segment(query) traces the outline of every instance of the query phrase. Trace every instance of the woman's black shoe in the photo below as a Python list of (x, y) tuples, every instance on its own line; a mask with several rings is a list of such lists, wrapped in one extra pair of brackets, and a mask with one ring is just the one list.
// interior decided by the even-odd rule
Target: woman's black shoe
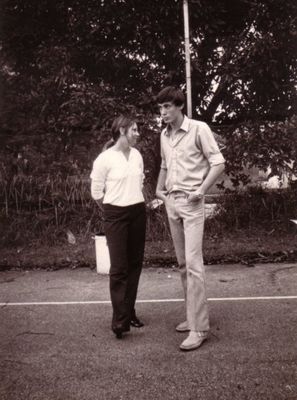
[(122, 339), (122, 333), (120, 330), (119, 332), (115, 332), (116, 338), (118, 339)]
[(122, 339), (122, 335), (125, 331), (126, 332), (130, 331), (130, 326), (125, 326), (127, 327), (120, 327), (112, 328), (112, 330), (115, 334), (118, 339)]
[(117, 339), (122, 339), (123, 329), (119, 328), (114, 328), (113, 331), (115, 334)]
[(144, 322), (143, 324), (136, 316), (132, 318), (130, 322), (130, 325), (134, 327), (139, 328), (144, 326)]

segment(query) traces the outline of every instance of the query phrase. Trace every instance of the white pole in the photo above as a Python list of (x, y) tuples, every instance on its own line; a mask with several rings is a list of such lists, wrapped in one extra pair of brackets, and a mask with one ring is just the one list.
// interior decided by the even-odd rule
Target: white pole
[(190, 53), (189, 28), (189, 15), (188, 0), (183, 0), (184, 25), (185, 48), (186, 73), (186, 81), (187, 103), (187, 114), (190, 119), (192, 116), (192, 104), (191, 83), (191, 74)]

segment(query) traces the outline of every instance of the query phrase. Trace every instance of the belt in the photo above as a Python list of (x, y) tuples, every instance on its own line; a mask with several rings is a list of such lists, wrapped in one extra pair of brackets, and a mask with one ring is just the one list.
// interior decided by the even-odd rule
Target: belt
[(189, 194), (186, 193), (182, 191), (173, 191), (171, 192), (167, 195), (174, 197), (175, 199), (178, 198), (188, 198)]

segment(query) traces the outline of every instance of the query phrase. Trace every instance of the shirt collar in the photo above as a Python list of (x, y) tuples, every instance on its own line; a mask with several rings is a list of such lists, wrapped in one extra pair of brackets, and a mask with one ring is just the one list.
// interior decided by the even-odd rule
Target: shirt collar
[[(185, 114), (184, 117), (182, 124), (179, 129), (180, 130), (181, 130), (187, 133), (189, 130), (189, 126), (190, 122), (188, 117)], [(170, 132), (168, 130), (168, 124), (164, 131), (166, 136), (169, 136), (170, 134)]]

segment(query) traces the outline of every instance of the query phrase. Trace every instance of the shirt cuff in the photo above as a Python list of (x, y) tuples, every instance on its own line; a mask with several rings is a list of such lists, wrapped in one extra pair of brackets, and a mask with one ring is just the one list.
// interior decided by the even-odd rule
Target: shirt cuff
[(167, 168), (166, 164), (164, 160), (162, 160), (160, 168), (164, 170), (167, 170)]
[(216, 153), (218, 154), (214, 154), (210, 156), (208, 160), (211, 167), (217, 165), (225, 163), (225, 160), (221, 153)]

